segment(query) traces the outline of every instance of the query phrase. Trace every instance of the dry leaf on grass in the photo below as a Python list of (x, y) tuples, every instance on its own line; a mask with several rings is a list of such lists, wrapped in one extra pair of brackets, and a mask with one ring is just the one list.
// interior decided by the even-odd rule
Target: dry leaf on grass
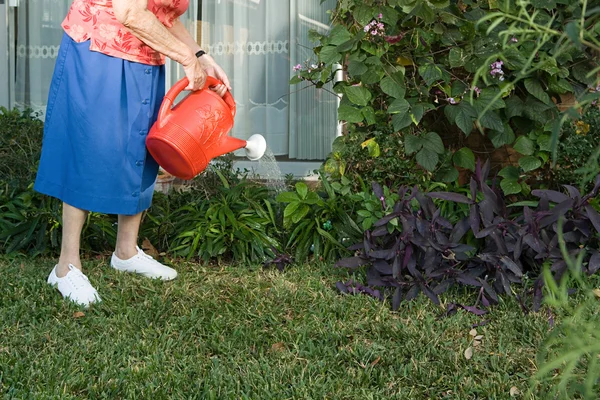
[(285, 349), (286, 348), (284, 343), (282, 342), (276, 342), (278, 343), (274, 343), (271, 348), (271, 351), (276, 352), (284, 351)]
[(477, 336), (477, 331), (476, 329), (472, 329), (469, 333), (469, 335), (474, 337)]
[(481, 343), (482, 342), (478, 340), (474, 340), (473, 345), (474, 347), (478, 347)]
[(595, 296), (599, 298), (600, 298), (600, 289), (594, 289), (592, 290)]
[(377, 357), (370, 365), (373, 367), (380, 362), (381, 358), (382, 357)]
[(510, 388), (510, 396), (513, 397), (514, 397), (520, 394), (520, 392), (518, 388), (514, 386)]
[(78, 311), (73, 314), (73, 318), (77, 319), (80, 318), (85, 317), (85, 313), (81, 312), (82, 311)]
[(156, 258), (160, 255), (159, 254), (157, 250), (151, 243), (148, 238), (145, 238), (142, 243), (142, 250), (147, 254), (155, 258)]
[(464, 353), (464, 357), (468, 360), (470, 360), (472, 358), (473, 354), (473, 349), (472, 347), (468, 347), (465, 351)]

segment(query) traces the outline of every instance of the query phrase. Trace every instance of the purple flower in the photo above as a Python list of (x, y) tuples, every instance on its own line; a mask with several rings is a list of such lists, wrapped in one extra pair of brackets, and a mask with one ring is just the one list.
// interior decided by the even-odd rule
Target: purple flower
[(490, 75), (494, 77), (498, 76), (501, 81), (504, 80), (504, 72), (502, 69), (503, 65), (503, 61), (499, 60), (491, 64), (490, 67), (491, 68)]
[(518, 39), (517, 38), (513, 36), (510, 40), (511, 42), (516, 43), (518, 42)]
[(293, 71), (296, 72), (302, 69), (302, 68), (301, 64), (297, 64), (297, 65), (293, 67)]
[(474, 90), (478, 97), (481, 93), (481, 89), (476, 86), (472, 89)]
[(451, 98), (448, 98), (448, 101), (449, 103), (454, 105), (455, 103), (456, 105), (456, 101), (453, 97), (449, 97)]
[(383, 17), (382, 13), (381, 12), (378, 16), (378, 19), (382, 19)]

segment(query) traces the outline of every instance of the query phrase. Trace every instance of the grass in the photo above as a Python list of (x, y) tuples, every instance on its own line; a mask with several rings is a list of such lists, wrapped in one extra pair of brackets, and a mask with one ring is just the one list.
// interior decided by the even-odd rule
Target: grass
[[(451, 317), (439, 318), (443, 311), (422, 297), (392, 312), (388, 305), (365, 296), (341, 296), (334, 288), (335, 281), (346, 276), (325, 265), (295, 267), (284, 273), (239, 267), (211, 268), (187, 263), (179, 264), (179, 279), (165, 284), (110, 270), (105, 259), (89, 260), (83, 265), (104, 301), (81, 314), (76, 306), (62, 300), (56, 291), (44, 283), (53, 260), (0, 259), (0, 393), (6, 398), (63, 399), (86, 398), (290, 399), (508, 399), (512, 387), (526, 393), (535, 368), (535, 351), (549, 330), (546, 314), (524, 315), (516, 301), (506, 300), (485, 317), (487, 324), (476, 329), (484, 338), (469, 361), (463, 354), (474, 342), (468, 331), (483, 318), (461, 311)], [(517, 398), (535, 398), (530, 394), (521, 394)], [(449, 297), (466, 296), (455, 292)]]

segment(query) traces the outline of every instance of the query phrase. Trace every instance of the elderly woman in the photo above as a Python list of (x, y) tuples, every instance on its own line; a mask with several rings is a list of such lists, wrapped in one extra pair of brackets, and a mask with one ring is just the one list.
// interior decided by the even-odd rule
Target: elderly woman
[(145, 147), (146, 136), (156, 118), (164, 94), (165, 56), (181, 64), (189, 81), (188, 90), (203, 89), (208, 73), (224, 83), (212, 89), (222, 96), (230, 87), (227, 76), (209, 55), (205, 54), (178, 19), (188, 8), (188, 0), (75, 0), (62, 25), (65, 32), (57, 59), (49, 95), (41, 159), (35, 185), (37, 191), (61, 199), (63, 203), (63, 233), (60, 257), (47, 282), (56, 286), (64, 297), (84, 306), (100, 301), (100, 297), (83, 272), (79, 253), (81, 233), (88, 211), (118, 214), (118, 231), (115, 250), (111, 259), (111, 266), (119, 271), (135, 272), (151, 278), (170, 280), (177, 276), (177, 272), (148, 256), (137, 246), (138, 234), (142, 213), (151, 203), (158, 166)]

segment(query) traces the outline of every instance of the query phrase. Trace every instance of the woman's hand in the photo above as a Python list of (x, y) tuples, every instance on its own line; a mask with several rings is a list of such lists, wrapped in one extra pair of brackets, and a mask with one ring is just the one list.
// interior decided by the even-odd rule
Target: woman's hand
[(191, 62), (182, 65), (187, 78), (188, 78), (189, 83), (185, 90), (197, 91), (204, 88), (206, 80), (207, 74), (204, 67), (201, 64), (199, 59), (194, 56)]
[(198, 59), (205, 72), (209, 75), (214, 77), (224, 83), (210, 88), (222, 97), (228, 90), (231, 91), (231, 88), (229, 80), (226, 74), (222, 68), (218, 65), (210, 55), (205, 54)]

